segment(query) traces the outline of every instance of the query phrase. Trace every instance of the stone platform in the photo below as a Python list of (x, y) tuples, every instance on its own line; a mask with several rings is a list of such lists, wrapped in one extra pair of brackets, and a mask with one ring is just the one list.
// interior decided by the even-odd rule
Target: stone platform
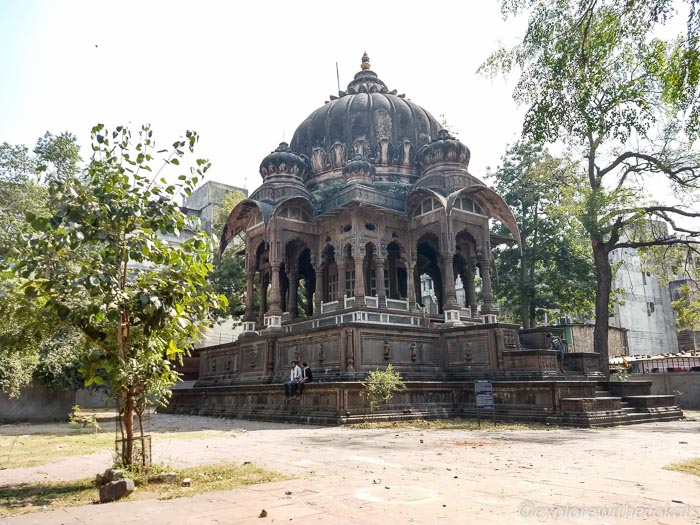
[[(366, 421), (381, 421), (467, 417), (476, 417), (473, 382), (409, 381), (405, 391), (395, 396), (391, 403), (372, 413), (361, 395), (362, 386), (361, 382), (308, 383), (300, 400), (285, 401), (281, 385), (237, 385), (196, 388), (174, 389), (171, 404), (162, 412), (208, 416), (219, 416), (255, 420), (325, 425), (351, 424)], [(673, 396), (659, 396), (643, 395), (619, 397), (610, 396), (598, 382), (583, 380), (523, 381), (493, 381), (496, 418), (500, 420), (540, 422), (566, 426), (595, 427), (679, 419), (683, 413), (674, 403)], [(490, 418), (492, 413), (481, 411), (481, 417)]]
[[(345, 323), (329, 326), (316, 325), (298, 334), (293, 328), (247, 335), (234, 343), (201, 349), (199, 379), (189, 386), (175, 389), (167, 412), (297, 423), (336, 425), (372, 420), (428, 419), (476, 416), (474, 380), (487, 379), (493, 382), (496, 418), (588, 427), (674, 419), (683, 416), (672, 396), (650, 396), (650, 382), (601, 383), (603, 376), (597, 368), (598, 355), (594, 353), (562, 353), (551, 349), (531, 347), (546, 344), (547, 334), (541, 334), (542, 343), (530, 332), (524, 349), (516, 326), (502, 323), (439, 327), (410, 325), (399, 327), (370, 323)], [(385, 368), (389, 363), (403, 376), (407, 389), (378, 411), (370, 413), (366, 399), (361, 396), (362, 382), (370, 371)], [(307, 385), (302, 400), (285, 402), (281, 384), (289, 375), (289, 363), (293, 360), (307, 361), (313, 371), (315, 382)]]

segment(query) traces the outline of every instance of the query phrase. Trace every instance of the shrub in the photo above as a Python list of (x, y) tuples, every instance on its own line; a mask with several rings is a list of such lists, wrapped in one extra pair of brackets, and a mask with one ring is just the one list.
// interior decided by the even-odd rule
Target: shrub
[(369, 373), (366, 382), (362, 382), (363, 388), (361, 395), (367, 399), (370, 407), (370, 411), (374, 412), (378, 406), (391, 400), (396, 393), (405, 390), (406, 386), (399, 372), (394, 370), (392, 365), (388, 364), (386, 370), (377, 369)]

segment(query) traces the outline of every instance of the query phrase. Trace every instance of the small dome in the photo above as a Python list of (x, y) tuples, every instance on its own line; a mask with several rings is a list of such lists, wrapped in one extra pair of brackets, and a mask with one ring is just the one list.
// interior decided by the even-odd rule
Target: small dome
[(375, 173), (375, 168), (362, 154), (356, 154), (354, 159), (347, 163), (343, 168), (342, 172), (347, 184), (371, 184), (373, 178)]
[(276, 149), (263, 159), (260, 166), (259, 171), (264, 181), (271, 177), (278, 175), (285, 177), (294, 177), (303, 180), (308, 164), (308, 160), (304, 157), (292, 152), (287, 143), (283, 142)]
[(450, 134), (448, 130), (442, 129), (438, 134), (437, 139), (423, 146), (417, 153), (417, 160), (423, 173), (435, 166), (449, 164), (458, 164), (467, 170), (470, 159), (470, 149)]
[(369, 59), (365, 53), (361, 71), (357, 73), (347, 89), (307, 117), (296, 130), (291, 142), (291, 148), (310, 159), (309, 177), (330, 170), (339, 170), (357, 155), (362, 155), (376, 166), (396, 166), (404, 168), (415, 167), (415, 151), (432, 140), (442, 128), (438, 121), (425, 109), (390, 90), (370, 68)]

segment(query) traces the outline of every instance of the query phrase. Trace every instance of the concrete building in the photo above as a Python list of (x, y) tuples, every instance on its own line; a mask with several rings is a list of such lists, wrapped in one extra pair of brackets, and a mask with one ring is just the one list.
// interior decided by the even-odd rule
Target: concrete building
[(610, 326), (628, 329), (627, 334), (630, 355), (641, 355), (678, 352), (677, 333), (671, 302), (669, 287), (661, 284), (658, 278), (644, 268), (637, 250), (626, 248), (613, 251), (610, 255), (611, 262), (619, 267), (614, 277), (613, 288), (622, 289), (621, 303), (614, 305), (614, 315), (610, 320)]
[[(208, 233), (212, 234), (212, 225), (216, 206), (220, 204), (227, 193), (238, 192), (247, 197), (249, 192), (245, 189), (214, 181), (208, 181), (194, 191), (189, 197), (185, 197), (183, 201), (183, 207), (186, 208), (187, 213), (199, 217), (201, 221), (201, 228)], [(218, 238), (221, 232), (214, 232)]]

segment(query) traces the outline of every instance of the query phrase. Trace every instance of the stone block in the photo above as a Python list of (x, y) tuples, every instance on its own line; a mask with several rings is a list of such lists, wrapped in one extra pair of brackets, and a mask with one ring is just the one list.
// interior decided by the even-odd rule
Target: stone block
[(135, 486), (134, 481), (128, 478), (110, 482), (105, 484), (100, 487), (99, 492), (100, 502), (105, 503), (115, 501), (128, 496), (135, 490)]
[(151, 476), (149, 476), (148, 481), (150, 483), (163, 483), (172, 484), (177, 482), (177, 474), (173, 472), (163, 473)]

